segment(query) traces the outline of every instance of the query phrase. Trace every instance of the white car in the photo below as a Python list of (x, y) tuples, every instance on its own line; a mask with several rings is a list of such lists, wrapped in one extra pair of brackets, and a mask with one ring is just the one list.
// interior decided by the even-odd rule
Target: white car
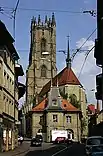
[(103, 145), (103, 137), (99, 136), (90, 136), (92, 137), (88, 137), (86, 141), (85, 152), (86, 150), (86, 155), (89, 156), (91, 152), (92, 147), (99, 145), (97, 146), (102, 145)]

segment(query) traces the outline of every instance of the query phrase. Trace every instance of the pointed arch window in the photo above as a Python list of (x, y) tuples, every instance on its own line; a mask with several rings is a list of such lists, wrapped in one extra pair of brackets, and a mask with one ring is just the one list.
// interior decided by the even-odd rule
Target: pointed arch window
[(41, 77), (46, 77), (46, 75), (47, 69), (45, 65), (42, 65), (41, 70)]
[(42, 38), (41, 43), (41, 54), (43, 54), (43, 52), (46, 52), (46, 39), (44, 38)]

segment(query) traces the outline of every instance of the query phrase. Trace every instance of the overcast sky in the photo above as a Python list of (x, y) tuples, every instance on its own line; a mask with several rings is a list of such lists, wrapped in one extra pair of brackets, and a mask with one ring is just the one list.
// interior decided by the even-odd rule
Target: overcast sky
[[(56, 40), (57, 48), (56, 46), (57, 51), (63, 49), (63, 50), (67, 50), (67, 37), (69, 34), (70, 38), (70, 49), (75, 49), (80, 47), (87, 38), (94, 30), (96, 27), (96, 17), (94, 17), (89, 14), (83, 14), (82, 12), (86, 10), (96, 10), (96, 0), (63, 0), (37, 0), (39, 1), (33, 0), (20, 0), (19, 6), (17, 11), (16, 20), (16, 29), (15, 34), (16, 32), (15, 38), (16, 40), (15, 44), (21, 59), (20, 62), (23, 66), (25, 71), (26, 70), (28, 63), (28, 59), (30, 43), (30, 25), (31, 19), (33, 16), (38, 17), (39, 13), (40, 14), (43, 21), (46, 14), (50, 17), (51, 17), (52, 13), (52, 11), (47, 11), (48, 10), (55, 10), (55, 16), (57, 25), (56, 30)], [(95, 63), (94, 55), (94, 51), (92, 50), (90, 54), (89, 54), (79, 79), (86, 90), (88, 99), (88, 103), (91, 103), (96, 104), (96, 102), (94, 94), (95, 93), (90, 90), (95, 89), (95, 75), (99, 73), (101, 69), (96, 66)], [(8, 18), (11, 14), (12, 10), (9, 9), (14, 7), (16, 3), (16, 0), (0, 0), (0, 6), (3, 7), (7, 7), (5, 8), (4, 8), (4, 12), (0, 13), (0, 18), (6, 25), (11, 34), (13, 35), (13, 19)], [(72, 67), (74, 71), (77, 76), (78, 77), (82, 65), (85, 58), (85, 53), (87, 52), (82, 52), (77, 54), (73, 62), (72, 63)], [(63, 70), (61, 69), (65, 67), (65, 55), (57, 52), (57, 65), (58, 71)], [(82, 49), (88, 50), (89, 49), (94, 45), (94, 41), (96, 37), (96, 32), (95, 32), (84, 46)], [(25, 82), (25, 75), (24, 78), (20, 78), (20, 79), (24, 84)], [(26, 10), (20, 9), (21, 8), (26, 8)], [(57, 12), (57, 10), (61, 10), (61, 12)], [(74, 51), (71, 51), (71, 56), (73, 52)], [(36, 10), (39, 9), (39, 11)]]

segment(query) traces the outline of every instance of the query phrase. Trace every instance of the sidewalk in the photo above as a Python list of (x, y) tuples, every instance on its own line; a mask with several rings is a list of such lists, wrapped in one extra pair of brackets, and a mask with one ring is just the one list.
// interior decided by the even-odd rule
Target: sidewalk
[(30, 147), (30, 144), (28, 142), (27, 144), (25, 140), (22, 145), (20, 145), (15, 149), (12, 151), (11, 151), (0, 153), (0, 156), (16, 156), (23, 153), (28, 151)]

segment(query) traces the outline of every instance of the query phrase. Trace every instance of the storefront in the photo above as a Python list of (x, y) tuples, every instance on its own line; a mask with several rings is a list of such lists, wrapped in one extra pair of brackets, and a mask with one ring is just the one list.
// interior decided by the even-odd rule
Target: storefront
[(13, 120), (12, 120), (8, 118), (3, 118), (3, 133), (2, 131), (3, 137), (2, 136), (3, 140), (3, 151), (7, 151), (13, 149), (17, 146), (18, 146), (18, 131), (16, 126), (14, 126), (14, 124)]

